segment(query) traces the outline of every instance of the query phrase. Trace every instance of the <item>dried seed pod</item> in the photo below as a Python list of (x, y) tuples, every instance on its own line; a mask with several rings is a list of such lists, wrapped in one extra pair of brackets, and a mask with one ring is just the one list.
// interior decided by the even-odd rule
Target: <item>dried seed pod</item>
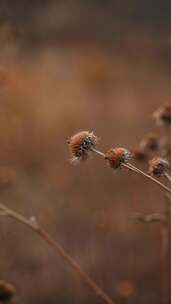
[(134, 147), (131, 149), (131, 152), (134, 158), (139, 161), (143, 161), (146, 160), (147, 156), (146, 150), (145, 152), (144, 149), (140, 146), (138, 145)]
[(2, 280), (0, 280), (0, 301), (7, 301), (11, 300), (15, 293), (15, 289), (14, 286), (9, 283)]
[(126, 149), (124, 148), (114, 148), (116, 149), (111, 149), (106, 152), (105, 157), (109, 162), (110, 166), (114, 169), (116, 169), (120, 167), (122, 163), (127, 163), (132, 157), (131, 153)]
[(72, 136), (68, 142), (69, 147), (72, 155), (72, 161), (75, 162), (79, 161), (80, 160), (86, 160), (91, 152), (92, 152), (93, 148), (95, 148), (97, 143), (97, 137), (92, 133), (94, 132), (82, 131)]
[(149, 172), (151, 175), (159, 177), (162, 176), (169, 171), (170, 167), (170, 165), (168, 161), (162, 158), (158, 157), (154, 158), (149, 161)]
[(157, 124), (163, 124), (167, 125), (171, 124), (171, 104), (167, 104), (162, 106), (154, 112), (153, 116), (156, 121)]
[(158, 149), (159, 145), (159, 139), (157, 135), (153, 133), (150, 133), (146, 134), (143, 138), (140, 143), (140, 145), (143, 149), (152, 150), (153, 150), (153, 151)]

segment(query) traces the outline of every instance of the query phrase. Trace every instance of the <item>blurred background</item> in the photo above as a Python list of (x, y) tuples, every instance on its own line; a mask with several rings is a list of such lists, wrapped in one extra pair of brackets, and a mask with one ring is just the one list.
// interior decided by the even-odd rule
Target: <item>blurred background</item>
[[(145, 225), (132, 220), (133, 212), (142, 212), (146, 213), (163, 211), (163, 194), (159, 188), (140, 177), (125, 171), (112, 172), (99, 156), (93, 155), (89, 161), (76, 166), (70, 165), (70, 156), (66, 142), (71, 135), (80, 130), (93, 130), (99, 138), (99, 149), (103, 151), (111, 147), (122, 146), (129, 148), (139, 142), (143, 135), (149, 131), (161, 132), (152, 119), (152, 113), (162, 104), (169, 101), (171, 97), (170, 85), (171, 73), (171, 25), (170, 18), (171, 2), (159, 0), (126, 1), (108, 0), (92, 0), (32, 1), (32, 0), (0, 1), (0, 187), (0, 200), (28, 217), (35, 215), (39, 221), (64, 247), (80, 264), (85, 271), (118, 303), (161, 303), (160, 224)], [(102, 303), (76, 274), (54, 252), (26, 227), (9, 219), (0, 217), (0, 279), (4, 279), (14, 284), (17, 290), (16, 303), (50, 304), (57, 303)], [(140, 162), (139, 166), (146, 169), (147, 165)]]

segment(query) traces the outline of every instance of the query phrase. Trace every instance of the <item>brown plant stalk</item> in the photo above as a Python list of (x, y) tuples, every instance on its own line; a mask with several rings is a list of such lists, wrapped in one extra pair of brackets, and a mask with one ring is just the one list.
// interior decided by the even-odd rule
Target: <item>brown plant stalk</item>
[(32, 218), (28, 219), (19, 213), (13, 210), (5, 205), (1, 203), (0, 204), (0, 209), (2, 212), (0, 215), (8, 216), (22, 223), (28, 227), (33, 231), (39, 235), (45, 242), (49, 244), (56, 253), (62, 257), (65, 261), (74, 271), (80, 275), (80, 276), (89, 287), (107, 304), (115, 304), (113, 300), (96, 284), (94, 280), (90, 278), (90, 277), (80, 266), (65, 250), (60, 244), (56, 241), (42, 228), (40, 226), (37, 221), (35, 217), (30, 217)]
[[(171, 189), (169, 188), (165, 185), (159, 181), (155, 178), (141, 170), (135, 166), (130, 163), (126, 162), (128, 163), (122, 163), (121, 166), (126, 168), (133, 172), (141, 175), (150, 180), (156, 184), (167, 192), (171, 194)], [(105, 154), (102, 152), (93, 148), (92, 151), (96, 153), (104, 158), (105, 158)], [(171, 177), (166, 173), (165, 172), (165, 176), (171, 181)]]
[(128, 169), (133, 172), (137, 173), (145, 177), (150, 180), (156, 184), (161, 188), (165, 190), (167, 192), (171, 194), (171, 189), (169, 188), (165, 185), (159, 181), (155, 178), (141, 170), (129, 163), (123, 163), (122, 166)]

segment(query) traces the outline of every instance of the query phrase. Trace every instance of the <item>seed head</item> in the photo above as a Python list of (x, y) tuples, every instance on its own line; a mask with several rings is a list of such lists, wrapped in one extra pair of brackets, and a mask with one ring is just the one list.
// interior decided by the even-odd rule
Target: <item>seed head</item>
[(156, 123), (161, 125), (162, 124), (168, 125), (171, 124), (171, 104), (167, 104), (163, 106), (162, 106), (154, 112), (153, 116), (156, 121)]
[(158, 149), (159, 145), (159, 139), (157, 135), (153, 133), (148, 133), (150, 134), (146, 134), (140, 143), (140, 145), (143, 149), (152, 150), (153, 150), (153, 151)]
[(154, 158), (149, 161), (149, 171), (150, 175), (156, 176), (158, 177), (162, 176), (169, 171), (170, 167), (170, 165), (168, 161), (162, 158), (158, 157)]
[(97, 143), (97, 138), (93, 133), (93, 132), (86, 131), (82, 131), (72, 136), (68, 142), (69, 147), (72, 155), (72, 161), (75, 162), (79, 161), (80, 160), (86, 160), (88, 157), (93, 148), (95, 148)]
[(111, 149), (106, 152), (105, 157), (109, 162), (110, 166), (114, 169), (116, 169), (120, 167), (122, 163), (126, 163), (132, 158), (131, 154), (127, 149), (123, 148), (114, 148), (116, 149)]
[(136, 146), (131, 149), (131, 152), (133, 156), (136, 160), (141, 161), (145, 160), (147, 157), (147, 155), (143, 148), (139, 145)]
[(14, 286), (9, 283), (6, 282), (2, 280), (0, 280), (0, 301), (8, 301), (13, 297), (15, 293), (15, 289)]

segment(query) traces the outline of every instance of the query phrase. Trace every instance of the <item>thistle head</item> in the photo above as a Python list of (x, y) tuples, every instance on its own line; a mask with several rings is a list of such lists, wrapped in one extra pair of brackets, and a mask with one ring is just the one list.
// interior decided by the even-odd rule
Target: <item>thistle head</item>
[(140, 145), (143, 149), (150, 150), (154, 151), (158, 149), (159, 145), (159, 139), (157, 135), (153, 133), (149, 133), (145, 135), (142, 140), (141, 139)]
[(107, 159), (111, 167), (111, 168), (116, 169), (120, 167), (123, 163), (127, 163), (132, 157), (131, 153), (126, 149), (124, 148), (113, 148), (115, 149), (110, 149), (106, 152), (105, 157), (105, 159)]
[(171, 104), (167, 104), (162, 106), (154, 112), (153, 116), (156, 121), (156, 123), (160, 125), (163, 124), (167, 125), (171, 124)]
[(158, 157), (154, 158), (149, 161), (149, 173), (150, 175), (158, 177), (162, 176), (169, 171), (170, 167), (170, 165), (168, 161), (162, 158)]
[(14, 286), (9, 283), (6, 282), (2, 280), (0, 280), (0, 301), (10, 301), (14, 295), (15, 294), (15, 290)]
[(76, 161), (86, 160), (91, 152), (92, 152), (93, 148), (95, 148), (97, 143), (97, 137), (92, 133), (94, 132), (85, 131), (81, 131), (72, 136), (68, 142), (69, 147), (72, 155), (72, 162), (78, 162)]
[(147, 156), (147, 154), (145, 150), (139, 145), (136, 146), (131, 149), (131, 152), (134, 158), (139, 161), (143, 161), (146, 160)]

